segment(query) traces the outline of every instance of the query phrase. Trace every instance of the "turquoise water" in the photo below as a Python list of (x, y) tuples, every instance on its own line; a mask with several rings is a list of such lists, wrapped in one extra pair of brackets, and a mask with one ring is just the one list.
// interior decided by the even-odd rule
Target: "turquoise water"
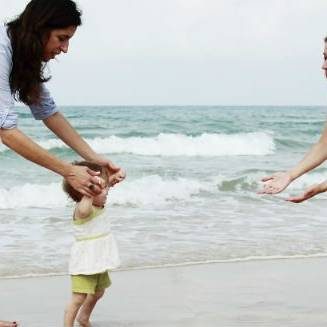
[[(192, 262), (247, 260), (253, 258), (266, 259), (272, 257), (317, 256), (327, 254), (327, 232), (325, 214), (325, 194), (303, 204), (295, 205), (282, 200), (289, 194), (297, 194), (309, 185), (324, 180), (327, 175), (326, 168), (322, 167), (298, 180), (283, 194), (272, 197), (256, 195), (261, 177), (276, 171), (288, 168), (301, 159), (312, 143), (318, 139), (327, 116), (327, 107), (194, 107), (61, 107), (62, 112), (97, 152), (107, 155), (112, 160), (127, 170), (128, 177), (125, 182), (114, 188), (110, 194), (109, 203), (114, 229), (119, 243), (123, 269), (151, 266), (177, 265)], [(0, 153), (2, 182), (0, 188), (0, 245), (0, 276), (18, 276), (65, 273), (71, 241), (71, 219), (72, 205), (61, 190), (61, 179), (56, 175), (20, 158), (14, 153), (0, 145)], [(33, 120), (27, 109), (19, 108), (19, 128), (55, 155), (68, 161), (78, 159), (77, 155), (65, 146), (43, 127), (41, 123)]]

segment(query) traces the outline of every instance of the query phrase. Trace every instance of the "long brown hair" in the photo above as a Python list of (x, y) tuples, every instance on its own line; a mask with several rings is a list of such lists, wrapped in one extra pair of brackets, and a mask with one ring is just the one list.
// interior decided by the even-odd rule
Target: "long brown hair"
[(12, 67), (9, 79), (10, 88), (12, 93), (16, 99), (28, 105), (38, 103), (40, 95), (41, 83), (48, 81), (52, 77), (45, 77), (44, 70), (46, 64), (42, 62), (45, 43), (48, 38), (51, 30), (56, 29), (66, 28), (70, 26), (77, 26), (81, 25), (81, 12), (77, 7), (75, 2), (71, 0), (31, 0), (27, 5), (23, 12), (15, 19), (7, 23), (8, 29), (8, 35), (11, 39), (12, 51)]

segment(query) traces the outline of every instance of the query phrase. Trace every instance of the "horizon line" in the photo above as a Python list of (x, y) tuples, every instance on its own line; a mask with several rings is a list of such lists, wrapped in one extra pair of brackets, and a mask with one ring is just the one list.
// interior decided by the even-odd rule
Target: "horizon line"
[[(327, 107), (327, 103), (325, 104), (227, 104), (229, 105), (223, 104), (90, 104), (84, 105), (86, 104), (56, 104), (57, 107), (91, 107), (89, 106), (96, 107)], [(26, 107), (26, 105), (22, 104), (17, 104), (16, 107)]]

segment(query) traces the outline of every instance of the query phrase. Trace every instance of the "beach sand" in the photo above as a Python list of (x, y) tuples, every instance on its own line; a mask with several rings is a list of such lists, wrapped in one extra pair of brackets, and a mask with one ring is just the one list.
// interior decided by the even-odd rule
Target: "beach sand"
[[(153, 327), (197, 326), (202, 327), (217, 326), (221, 327), (238, 326), (285, 326), (314, 327), (327, 326), (327, 258), (314, 258), (310, 259), (290, 259), (195, 265), (167, 268), (124, 271), (112, 272), (113, 285), (95, 309), (92, 327), (120, 327), (124, 326)], [(70, 280), (68, 276), (15, 279), (0, 279), (0, 319), (17, 319), (23, 327), (61, 327), (64, 307), (70, 296)]]

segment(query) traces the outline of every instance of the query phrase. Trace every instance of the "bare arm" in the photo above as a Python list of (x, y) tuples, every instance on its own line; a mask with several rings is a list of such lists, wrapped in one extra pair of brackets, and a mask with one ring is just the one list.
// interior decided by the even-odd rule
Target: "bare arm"
[(14, 128), (15, 129), (1, 129), (1, 134), (2, 142), (8, 147), (13, 150), (20, 155), (29, 160), (62, 176), (66, 176), (69, 175), (71, 169), (71, 165), (57, 158), (41, 147), (32, 140), (18, 129)]
[(305, 156), (295, 167), (288, 171), (292, 181), (309, 171), (315, 168), (324, 162), (327, 158), (327, 126), (325, 126), (324, 130), (319, 140), (310, 150)]
[(82, 218), (80, 219), (86, 218), (90, 215), (92, 211), (92, 207), (93, 197), (83, 196), (80, 202), (78, 202), (75, 209), (74, 218)]
[(318, 142), (314, 145), (301, 161), (294, 167), (288, 171), (284, 172), (279, 172), (274, 174), (270, 176), (265, 177), (261, 180), (264, 182), (263, 189), (258, 193), (265, 194), (274, 194), (278, 193), (282, 191), (293, 181), (307, 172), (317, 167), (327, 159), (327, 126), (325, 126), (324, 130)]
[(93, 150), (82, 138), (70, 124), (60, 112), (58, 112), (43, 120), (44, 124), (56, 135), (66, 144), (78, 153), (82, 157), (86, 160), (90, 161), (94, 161), (94, 159), (97, 155)]
[(34, 142), (34, 141), (24, 134), (17, 128), (13, 128), (11, 129), (0, 129), (0, 137), (5, 145), (17, 153), (25, 158), (58, 174), (62, 176), (77, 190), (86, 195), (92, 195), (88, 186), (92, 183), (98, 184), (97, 177), (91, 175), (97, 175), (97, 173), (93, 172), (85, 167), (75, 166), (61, 160), (54, 156)]
[[(83, 139), (70, 124), (61, 113), (58, 112), (43, 120), (44, 124), (56, 135), (65, 143), (79, 154), (83, 158), (88, 161), (94, 162), (100, 165), (105, 166), (108, 168), (110, 174), (114, 174), (120, 171), (121, 168), (113, 164), (110, 160), (105, 157), (100, 155), (93, 151), (93, 150)], [(125, 174), (122, 178), (117, 179), (117, 183), (121, 181), (125, 178)]]

